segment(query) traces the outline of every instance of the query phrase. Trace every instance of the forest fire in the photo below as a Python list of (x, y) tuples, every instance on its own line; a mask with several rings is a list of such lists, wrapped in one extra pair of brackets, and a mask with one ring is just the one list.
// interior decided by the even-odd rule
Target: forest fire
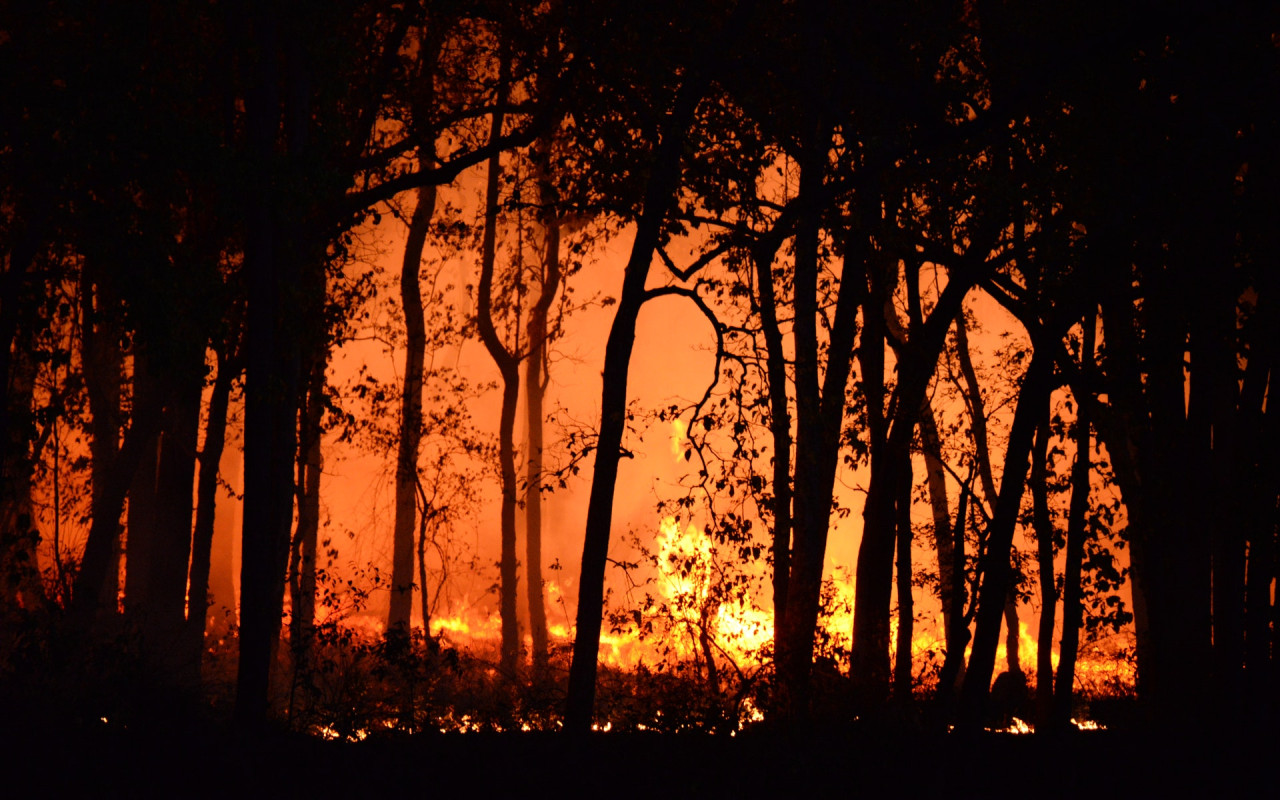
[(1003, 3), (630, 2), (358, 0), (307, 3), (304, 25), (280, 2), (39, 3), (8, 3), (0, 17), (0, 517), (0, 709), (15, 731), (25, 718), (105, 736), (212, 726), (246, 740), (271, 731), (371, 748), (443, 733), (522, 741), (671, 736), (817, 738), (836, 730), (883, 745), (895, 731), (987, 741), (1039, 732), (1036, 746), (1138, 733), (1280, 730), (1280, 427), (1274, 402), (1280, 335), (1277, 11), (1088, 2), (1078, 13)]

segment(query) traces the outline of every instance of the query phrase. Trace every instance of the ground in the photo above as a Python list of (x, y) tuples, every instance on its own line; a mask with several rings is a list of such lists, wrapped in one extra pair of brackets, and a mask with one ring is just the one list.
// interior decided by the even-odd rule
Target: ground
[(245, 737), (221, 728), (122, 730), (103, 724), (54, 728), (37, 725), (6, 728), (1, 756), (7, 797), (21, 797), (20, 786), (43, 797), (372, 797), (384, 800), (413, 797), (594, 797), (619, 798), (864, 796), (937, 797), (1115, 797), (1272, 795), (1265, 787), (1275, 785), (1275, 737), (1208, 736), (1162, 737), (1103, 731), (1056, 737), (983, 734), (975, 737), (858, 728), (801, 734), (745, 733), (732, 738), (701, 735), (596, 734), (578, 739), (562, 734), (449, 734), (391, 737), (347, 744), (280, 732)]

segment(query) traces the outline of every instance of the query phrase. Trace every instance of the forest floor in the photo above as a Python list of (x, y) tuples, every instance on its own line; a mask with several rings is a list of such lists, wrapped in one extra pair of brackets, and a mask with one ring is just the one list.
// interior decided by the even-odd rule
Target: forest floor
[(1221, 731), (1179, 736), (1090, 730), (1059, 736), (992, 734), (973, 736), (857, 727), (802, 735), (747, 731), (734, 737), (672, 734), (596, 734), (579, 738), (557, 733), (490, 733), (414, 735), (344, 743), (284, 732), (250, 736), (236, 735), (222, 727), (175, 727), (135, 730), (106, 725), (56, 726), (7, 722), (0, 738), (0, 785), (5, 796), (86, 797), (376, 797), (385, 800), (412, 797), (534, 797), (676, 798), (801, 797), (828, 794), (879, 797), (1157, 797), (1172, 791), (1178, 797), (1225, 797), (1255, 793), (1277, 785), (1276, 734), (1252, 735)]

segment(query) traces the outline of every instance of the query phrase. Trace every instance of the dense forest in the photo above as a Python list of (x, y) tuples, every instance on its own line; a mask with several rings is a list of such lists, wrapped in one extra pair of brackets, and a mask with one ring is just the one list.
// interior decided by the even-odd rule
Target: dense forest
[[(0, 708), (85, 729), (178, 720), (352, 741), (439, 731), (796, 732), (852, 725), (933, 736), (998, 729), (1059, 736), (1081, 728), (1274, 730), (1280, 708), (1277, 600), (1280, 427), (1268, 401), (1280, 331), (1280, 5), (989, 0), (816, 1), (178, 0), (145, 3), (3, 0), (0, 16)], [(385, 514), (369, 525), (338, 519), (339, 460), (354, 452), (383, 472)], [(656, 346), (683, 388), (666, 393), (635, 354)], [(375, 349), (391, 369), (359, 361)]]

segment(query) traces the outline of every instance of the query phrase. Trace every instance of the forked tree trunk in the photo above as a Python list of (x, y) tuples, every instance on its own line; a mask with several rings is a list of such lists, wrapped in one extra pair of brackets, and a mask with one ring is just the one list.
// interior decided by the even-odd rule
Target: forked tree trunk
[[(964, 397), (970, 414), (971, 430), (984, 499), (988, 513), (993, 514), (998, 495), (994, 482), (987, 428), (985, 403), (973, 363), (967, 335), (967, 324), (964, 313), (956, 315), (955, 324), (957, 357), (965, 383)], [(1006, 668), (1010, 673), (1021, 674), (1021, 669), (1017, 645), (1020, 627), (1018, 618), (1015, 586), (1011, 585), (1003, 613), (1006, 627)]]
[(991, 683), (1001, 626), (1013, 577), (1010, 561), (1011, 548), (1027, 474), (1029, 458), (1041, 410), (1051, 389), (1054, 359), (1041, 348), (1037, 348), (1020, 388), (1019, 397), (1005, 455), (1002, 486), (986, 536), (987, 548), (984, 557), (983, 580), (980, 588), (973, 649), (962, 690), (961, 725), (973, 729), (980, 725)]
[[(889, 625), (896, 533), (893, 497), (898, 485), (893, 475), (895, 462), (889, 457), (878, 472), (873, 467), (864, 513), (864, 531), (857, 558), (851, 674), (869, 704), (881, 703), (889, 692)], [(909, 451), (926, 393), (949, 328), (976, 276), (974, 265), (969, 265), (963, 270), (956, 270), (927, 319), (921, 321), (910, 337), (897, 362), (898, 381), (890, 407), (895, 410), (883, 447), (888, 456)], [(907, 280), (918, 280), (918, 268), (908, 271)]]
[(796, 358), (796, 437), (792, 519), (792, 548), (785, 625), (779, 629), (776, 642), (778, 679), (778, 710), (784, 723), (803, 723), (809, 719), (814, 640), (821, 604), (822, 580), (847, 389), (854, 358), (858, 314), (867, 297), (862, 269), (873, 259), (873, 229), (879, 217), (863, 218), (862, 224), (846, 232), (839, 293), (829, 331), (823, 372), (817, 334), (818, 306), (818, 255), (822, 226), (820, 205), (832, 128), (824, 123), (816, 124), (803, 157), (795, 249), (795, 313), (794, 338)]

